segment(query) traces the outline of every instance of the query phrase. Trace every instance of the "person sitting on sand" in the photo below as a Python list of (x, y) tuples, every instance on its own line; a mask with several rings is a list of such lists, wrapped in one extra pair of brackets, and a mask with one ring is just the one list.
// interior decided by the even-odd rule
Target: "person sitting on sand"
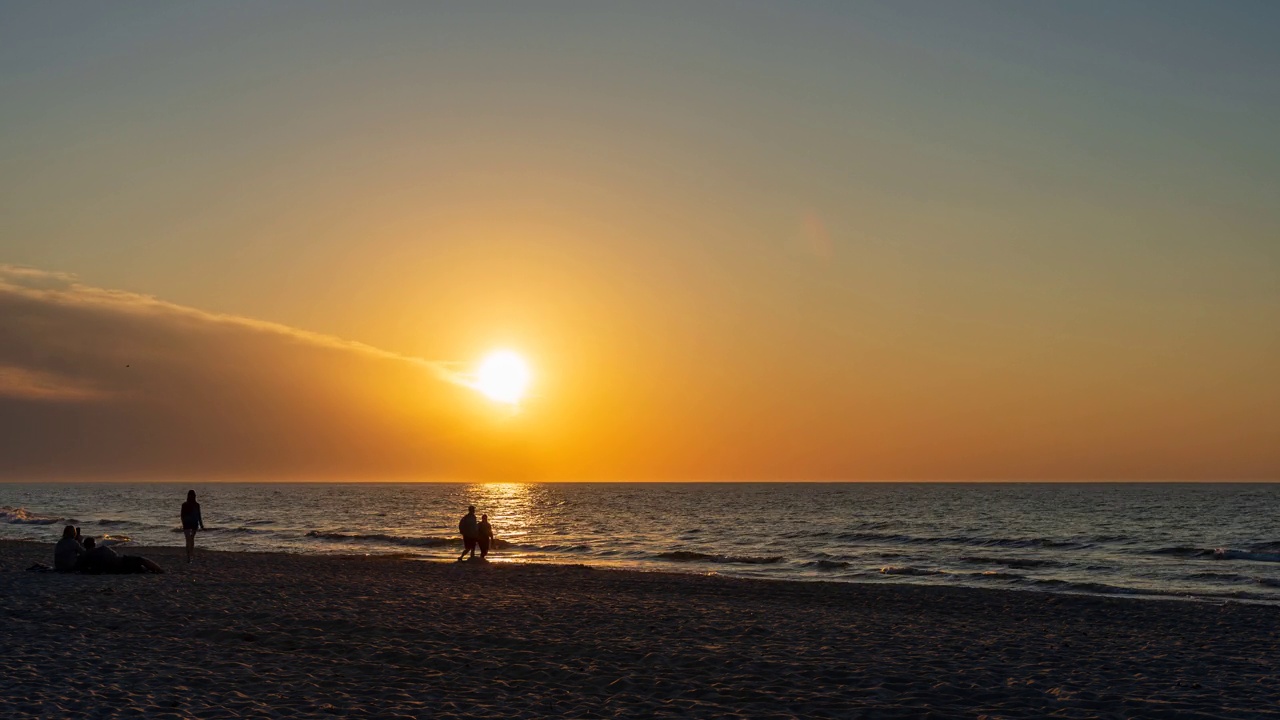
[(120, 555), (116, 553), (109, 547), (105, 545), (95, 547), (95, 541), (91, 537), (85, 539), (85, 547), (86, 553), (83, 570), (90, 573), (121, 574), (144, 573), (162, 573), (165, 571), (158, 564), (146, 558), (133, 555)]
[(486, 558), (491, 546), (494, 535), (493, 530), (488, 518), (487, 514), (483, 514), (478, 525), (478, 542), (482, 559)]
[(475, 511), (475, 505), (469, 506), (468, 513), (462, 517), (459, 523), (459, 530), (463, 538), (464, 544), (464, 549), (457, 561), (462, 561), (469, 551), (471, 559), (474, 559), (476, 547), (478, 543), (478, 526)]
[(200, 506), (196, 499), (194, 490), (188, 490), (187, 499), (181, 506), (181, 521), (186, 543), (187, 561), (189, 565), (193, 560), (195, 536), (198, 530), (204, 530)]
[(80, 562), (86, 552), (76, 537), (78, 529), (68, 524), (64, 529), (62, 537), (55, 545), (54, 554), (54, 569), (63, 572), (71, 572), (79, 569)]

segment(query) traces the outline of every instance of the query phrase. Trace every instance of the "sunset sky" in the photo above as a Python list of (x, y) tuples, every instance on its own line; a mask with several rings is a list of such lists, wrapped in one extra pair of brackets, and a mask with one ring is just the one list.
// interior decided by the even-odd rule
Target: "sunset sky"
[[(181, 3), (4, 3), (0, 16), (0, 479), (694, 480), (1280, 479), (1280, 3), (1116, 2)], [(466, 385), (479, 360), (499, 348), (518, 352), (533, 373), (528, 395), (514, 408)]]

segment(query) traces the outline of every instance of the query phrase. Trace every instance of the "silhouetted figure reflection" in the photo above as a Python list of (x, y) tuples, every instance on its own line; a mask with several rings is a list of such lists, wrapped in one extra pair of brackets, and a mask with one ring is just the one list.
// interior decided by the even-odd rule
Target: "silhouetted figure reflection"
[(148, 573), (161, 573), (165, 572), (158, 564), (144, 557), (132, 555), (119, 555), (106, 545), (95, 547), (95, 541), (91, 537), (85, 539), (84, 544), (86, 552), (83, 562), (83, 568), (85, 572), (94, 573), (117, 574)]
[(188, 490), (187, 499), (181, 506), (181, 521), (186, 543), (187, 561), (189, 565), (193, 560), (195, 536), (198, 530), (204, 530), (200, 505), (196, 500), (195, 490)]
[(488, 518), (487, 514), (483, 514), (478, 525), (478, 542), (482, 559), (487, 557), (494, 535), (493, 530)]
[(457, 560), (460, 561), (470, 553), (470, 557), (474, 559), (479, 536), (477, 519), (475, 513), (475, 506), (473, 505), (468, 507), (468, 513), (462, 517), (459, 523), (459, 530), (462, 536), (464, 544), (464, 550)]

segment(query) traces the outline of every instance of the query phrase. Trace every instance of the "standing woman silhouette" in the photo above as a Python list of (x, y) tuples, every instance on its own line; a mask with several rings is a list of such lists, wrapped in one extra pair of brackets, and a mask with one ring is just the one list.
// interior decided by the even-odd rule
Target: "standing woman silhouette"
[(181, 506), (181, 520), (186, 543), (187, 559), (188, 565), (192, 562), (194, 551), (194, 544), (196, 532), (204, 529), (200, 506), (196, 499), (194, 490), (188, 490), (187, 499)]

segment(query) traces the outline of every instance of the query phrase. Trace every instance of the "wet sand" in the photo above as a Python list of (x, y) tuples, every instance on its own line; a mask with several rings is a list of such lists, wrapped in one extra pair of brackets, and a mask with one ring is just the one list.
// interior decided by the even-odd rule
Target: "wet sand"
[(90, 576), (23, 572), (33, 561), (52, 563), (52, 545), (0, 540), (0, 717), (520, 717), (746, 717), (1231, 718), (1280, 717), (1280, 607), (1073, 596), (960, 588), (767, 581), (556, 566), (423, 562), (397, 558), (201, 552), (189, 568), (180, 548), (132, 548), (171, 569), (166, 575)]

